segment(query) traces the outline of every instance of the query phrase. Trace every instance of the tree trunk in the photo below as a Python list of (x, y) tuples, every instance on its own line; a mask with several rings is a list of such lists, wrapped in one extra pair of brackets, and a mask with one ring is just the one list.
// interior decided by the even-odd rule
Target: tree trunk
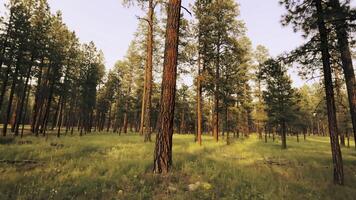
[(50, 86), (47, 98), (46, 106), (45, 107), (43, 121), (41, 123), (41, 132), (43, 135), (44, 137), (46, 134), (48, 121), (51, 108), (52, 101), (53, 97), (54, 87), (55, 83), (54, 76), (53, 74), (50, 81)]
[(124, 118), (123, 127), (123, 131), (126, 135), (127, 132), (128, 126), (128, 106), (129, 108), (128, 104), (128, 100), (126, 100), (125, 107)]
[(281, 130), (282, 128), (281, 132), (282, 148), (283, 149), (287, 149), (286, 134), (286, 124), (287, 123), (283, 122), (281, 124)]
[(200, 146), (202, 145), (202, 124), (203, 126), (202, 117), (202, 83), (201, 64), (201, 58), (199, 53), (198, 58), (198, 69), (197, 86), (197, 139)]
[(156, 142), (154, 154), (154, 164), (153, 173), (168, 173), (170, 168), (172, 164), (172, 145), (174, 112), (175, 104), (176, 84), (177, 68), (178, 48), (179, 30), (180, 20), (181, 0), (169, 0), (167, 5), (168, 9), (168, 13), (166, 31), (166, 40), (164, 58), (164, 64), (162, 82), (161, 103), (159, 119), (159, 127), (158, 132), (156, 138)]
[(185, 117), (184, 108), (181, 113), (180, 127), (179, 130), (180, 128), (180, 133), (185, 134), (186, 133), (185, 126)]
[[(1, 53), (0, 68), (1, 70), (3, 63), (4, 65), (5, 58), (5, 54), (8, 41), (8, 39), (10, 36), (10, 31), (12, 26), (14, 13), (12, 12), (14, 11), (10, 11), (10, 14), (9, 23), (6, 31), (6, 35), (4, 39), (2, 51)], [(2, 107), (2, 106), (8, 82), (9, 76), (11, 72), (11, 64), (8, 64), (7, 67), (5, 77), (3, 81), (0, 96), (0, 112)], [(12, 50), (9, 57), (11, 59), (13, 55), (13, 50)]]
[(39, 111), (41, 110), (42, 104), (44, 100), (43, 101), (43, 97), (42, 92), (43, 94), (42, 87), (42, 78), (43, 70), (44, 58), (42, 58), (41, 63), (39, 67), (39, 72), (37, 86), (35, 96), (35, 102), (34, 102), (32, 118), (31, 125), (31, 132), (36, 134), (37, 137), (38, 135), (38, 116), (40, 113)]
[(347, 147), (350, 148), (350, 136), (348, 130), (346, 130), (347, 143)]
[(10, 118), (11, 112), (13, 101), (15, 90), (16, 84), (17, 86), (17, 81), (19, 70), (19, 62), (20, 64), (19, 60), (17, 64), (16, 63), (16, 68), (14, 74), (13, 73), (13, 78), (11, 88), (9, 99), (9, 100), (6, 113), (5, 120), (3, 127), (3, 136), (6, 136), (7, 132), (7, 128)]
[(339, 19), (339, 17), (342, 17), (342, 9), (339, 0), (330, 0), (331, 3), (334, 10), (334, 14), (336, 15), (337, 19), (333, 19), (333, 23), (336, 28), (336, 32), (338, 41), (338, 46), (341, 56), (342, 66), (346, 83), (348, 95), (349, 104), (351, 117), (352, 121), (355, 144), (356, 144), (356, 83), (355, 76), (352, 59), (348, 38), (347, 27), (345, 19)]
[(143, 87), (142, 103), (141, 114), (140, 123), (140, 127), (139, 131), (140, 135), (143, 135), (144, 133), (144, 123), (145, 117), (146, 101), (145, 99), (146, 95), (146, 89), (147, 79), (146, 81), (147, 77), (147, 69), (145, 69), (144, 88)]
[(324, 17), (324, 13), (321, 0), (314, 0), (315, 5), (317, 10), (317, 23), (319, 31), (320, 37), (320, 48), (322, 52), (324, 79), (327, 106), (329, 131), (331, 143), (332, 156), (333, 160), (334, 170), (334, 183), (336, 184), (343, 185), (344, 181), (343, 164), (341, 152), (339, 144), (338, 135), (336, 116), (335, 102), (334, 95), (331, 69), (330, 62), (330, 57), (328, 41), (328, 31), (325, 24)]
[(146, 69), (146, 73), (145, 71), (146, 77), (146, 87), (145, 96), (144, 100), (147, 102), (145, 102), (144, 123), (144, 127), (143, 125), (145, 138), (144, 140), (145, 142), (149, 141), (150, 143), (151, 139), (151, 109), (152, 105), (151, 104), (152, 88), (153, 74), (152, 76), (153, 64), (153, 44), (154, 40), (153, 35), (153, 25), (154, 9), (153, 0), (149, 0), (148, 22), (148, 26), (147, 45), (147, 50)]
[(0, 100), (0, 112), (1, 110), (4, 98), (6, 91), (6, 90), (8, 83), (9, 78), (11, 71), (11, 66), (9, 66), (11, 65), (7, 66), (7, 68), (5, 76), (1, 87)]
[(107, 125), (107, 132), (109, 132), (111, 125), (111, 119), (112, 105), (110, 101), (109, 106), (108, 120)]
[(213, 120), (213, 134), (216, 141), (217, 143), (219, 139), (219, 86), (220, 68), (220, 41), (218, 41), (217, 50), (217, 59), (215, 77), (215, 88), (214, 101)]
[(19, 112), (17, 115), (17, 120), (15, 124), (15, 135), (18, 135), (19, 133), (19, 124), (22, 122), (23, 110), (25, 102), (27, 89), (28, 87), (31, 74), (32, 69), (33, 57), (32, 57), (30, 65), (28, 68), (28, 70), (26, 76), (25, 87), (24, 85), (23, 91), (21, 97), (20, 107)]
[(58, 125), (57, 128), (58, 126), (57, 133), (57, 137), (59, 138), (61, 134), (61, 130), (63, 118), (63, 108), (65, 104), (64, 98), (62, 97), (60, 102), (61, 102), (60, 104), (59, 113), (57, 121), (58, 122), (57, 125)]
[(230, 141), (229, 134), (230, 130), (229, 129), (228, 118), (229, 120), (229, 114), (227, 105), (226, 104), (225, 113), (225, 132), (227, 133), (226, 140), (226, 144), (229, 145), (230, 145)]
[(31, 85), (29, 85), (29, 89), (28, 90), (26, 99), (25, 108), (21, 123), (22, 125), (21, 134), (21, 138), (22, 138), (24, 134), (25, 124), (25, 120), (28, 112), (29, 96), (30, 98), (31, 89)]

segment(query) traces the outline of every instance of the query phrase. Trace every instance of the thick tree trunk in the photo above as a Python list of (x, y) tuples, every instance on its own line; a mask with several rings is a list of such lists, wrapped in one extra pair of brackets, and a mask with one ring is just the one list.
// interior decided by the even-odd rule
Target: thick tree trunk
[(346, 83), (348, 95), (349, 104), (351, 117), (352, 121), (355, 144), (356, 144), (356, 83), (354, 70), (353, 66), (351, 53), (348, 39), (347, 26), (345, 20), (346, 19), (342, 19), (342, 12), (339, 0), (329, 0), (332, 4), (336, 18), (333, 22), (336, 28), (336, 32), (338, 41), (338, 46), (341, 56), (342, 66)]
[(168, 173), (170, 168), (172, 164), (172, 148), (173, 126), (175, 103), (176, 86), (177, 66), (178, 50), (179, 28), (180, 20), (181, 0), (169, 0), (168, 5), (168, 12), (166, 31), (166, 37), (164, 59), (163, 77), (162, 82), (161, 103), (159, 119), (159, 127), (158, 132), (156, 138), (156, 142), (154, 154), (154, 164), (153, 173)]
[(338, 137), (338, 131), (337, 127), (336, 114), (334, 94), (333, 88), (332, 75), (330, 63), (330, 56), (328, 44), (328, 31), (325, 24), (324, 17), (324, 13), (321, 0), (314, 0), (315, 5), (317, 10), (317, 23), (319, 31), (320, 37), (320, 48), (322, 53), (324, 80), (325, 87), (328, 117), (329, 132), (330, 136), (331, 144), (332, 155), (334, 168), (334, 183), (336, 184), (343, 185), (344, 183), (343, 163), (342, 158)]

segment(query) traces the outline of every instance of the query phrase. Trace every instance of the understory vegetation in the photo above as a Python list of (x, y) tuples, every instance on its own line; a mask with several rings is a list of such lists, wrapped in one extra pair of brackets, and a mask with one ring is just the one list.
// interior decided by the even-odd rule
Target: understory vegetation
[(298, 144), (296, 137), (288, 137), (289, 148), (285, 150), (280, 149), (280, 139), (276, 138), (274, 143), (270, 137), (268, 143), (258, 139), (258, 135), (252, 135), (247, 138), (232, 139), (231, 145), (226, 145), (224, 138), (217, 144), (211, 136), (203, 136), (204, 142), (203, 147), (195, 143), (193, 135), (175, 135), (173, 150), (174, 166), (171, 173), (163, 176), (152, 174), (152, 152), (154, 148), (153, 142), (142, 145), (142, 138), (135, 134), (119, 135), (107, 134), (92, 134), (84, 137), (74, 136), (39, 138), (30, 136), (22, 138), (1, 138), (0, 153), (0, 199), (316, 199), (353, 199), (356, 195), (356, 153), (353, 148), (342, 148), (343, 154), (345, 175), (345, 186), (339, 186), (332, 184), (331, 171), (332, 167), (329, 137), (307, 136), (306, 141), (301, 138)]

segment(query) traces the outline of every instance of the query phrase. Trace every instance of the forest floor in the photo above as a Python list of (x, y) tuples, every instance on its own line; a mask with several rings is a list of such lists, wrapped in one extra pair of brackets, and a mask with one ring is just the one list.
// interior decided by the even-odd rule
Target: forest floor
[(124, 199), (182, 199), (186, 200), (199, 199), (306, 199), (318, 200), (356, 199), (356, 150), (352, 147), (342, 149), (343, 153), (345, 177), (345, 187), (332, 185), (332, 166), (329, 139), (325, 137), (310, 137), (297, 143), (296, 138), (288, 138), (288, 150), (281, 150), (279, 141), (265, 143), (253, 136), (247, 139), (234, 140), (232, 144), (228, 146), (224, 141), (217, 143), (207, 136), (203, 137), (203, 147), (194, 143), (194, 135), (175, 135), (174, 140), (173, 158), (174, 166), (172, 172), (164, 176), (151, 174), (154, 143), (143, 143), (143, 138), (133, 134), (119, 136), (112, 134), (94, 134), (81, 137), (71, 136), (42, 138), (28, 137), (13, 139), (0, 138), (0, 199)]

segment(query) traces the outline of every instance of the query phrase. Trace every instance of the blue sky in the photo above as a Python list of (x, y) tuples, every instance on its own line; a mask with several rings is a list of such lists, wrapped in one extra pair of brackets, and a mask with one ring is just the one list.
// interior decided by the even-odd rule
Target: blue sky
[[(142, 11), (137, 7), (132, 7), (128, 8), (122, 5), (121, 0), (49, 0), (52, 11), (61, 10), (63, 14), (63, 18), (65, 22), (71, 30), (75, 30), (81, 41), (84, 42), (94, 41), (98, 48), (102, 49), (105, 55), (107, 68), (112, 67), (116, 61), (124, 56), (128, 46), (133, 37), (138, 22), (135, 15), (143, 15)], [(275, 56), (279, 54), (293, 49), (303, 43), (303, 40), (299, 34), (294, 33), (290, 27), (282, 27), (280, 23), (280, 17), (284, 12), (283, 8), (278, 4), (278, 0), (237, 0), (240, 5), (241, 18), (245, 21), (248, 31), (248, 35), (252, 41), (254, 46), (261, 44), (267, 47), (270, 51), (271, 55)], [(303, 84), (296, 75), (292, 72), (292, 76), (298, 86)], [(192, 0), (182, 0), (185, 7), (189, 7), (190, 3), (195, 2)], [(4, 4), (7, 0), (0, 0), (0, 4)], [(0, 11), (4, 13), (4, 8), (1, 6)]]

